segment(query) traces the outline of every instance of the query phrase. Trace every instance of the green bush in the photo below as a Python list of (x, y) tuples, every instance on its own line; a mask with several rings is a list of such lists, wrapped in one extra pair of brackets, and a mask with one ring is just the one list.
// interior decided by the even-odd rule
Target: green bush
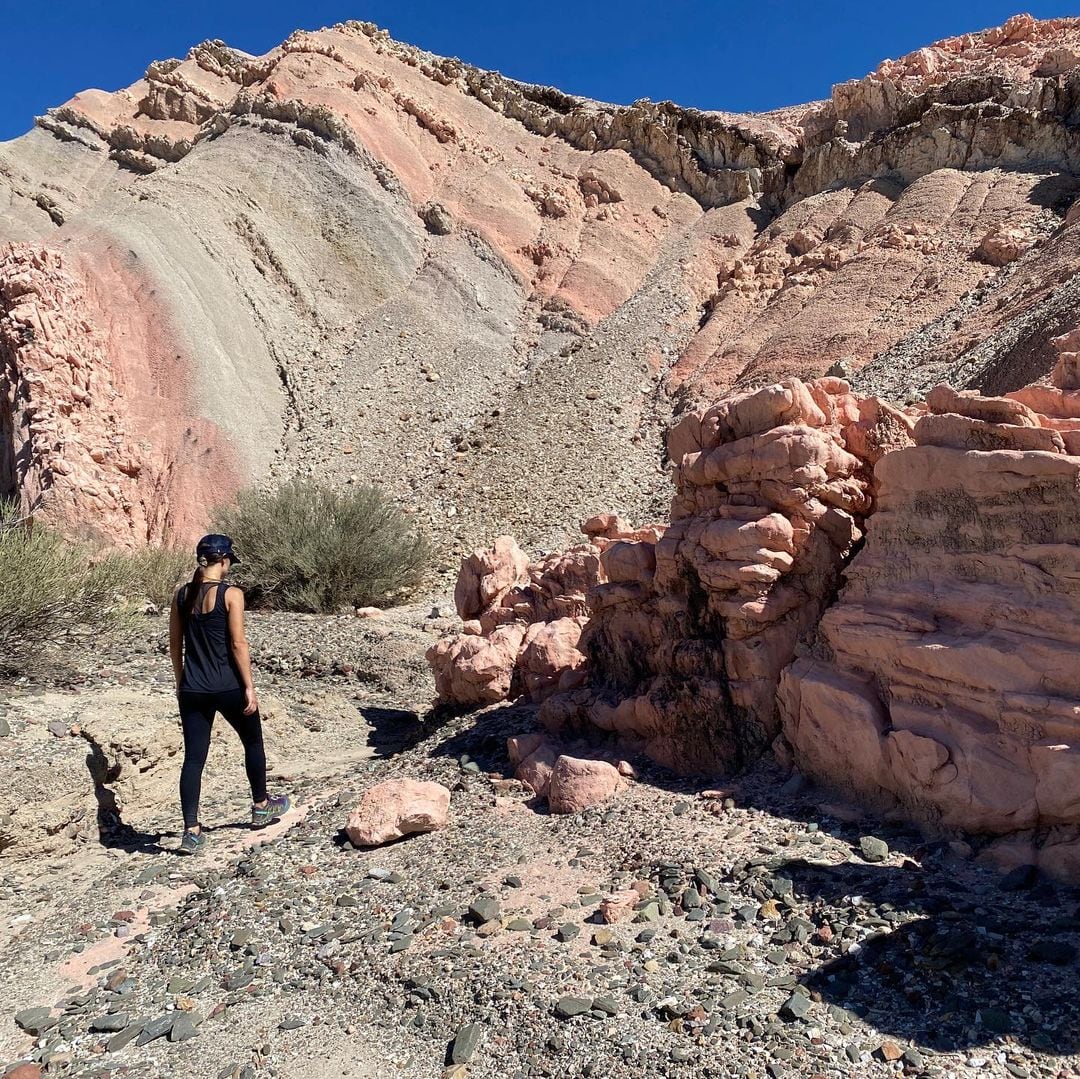
[(10, 504), (0, 506), (0, 673), (7, 675), (41, 669), (49, 663), (49, 646), (60, 644), (75, 625), (91, 626), (96, 640), (105, 642), (131, 625), (133, 608), (125, 599), (138, 590), (130, 556), (111, 553), (99, 556), (89, 548), (69, 543), (49, 528), (30, 519), (20, 519)]
[(235, 504), (216, 511), (213, 529), (231, 537), (242, 560), (232, 578), (245, 587), (253, 604), (271, 608), (313, 613), (332, 612), (344, 606), (387, 605), (402, 599), (420, 583), (431, 556), (431, 546), (390, 498), (377, 489), (365, 486), (333, 489), (295, 479), (274, 490), (250, 490), (240, 493)]
[(190, 579), (195, 569), (194, 554), (165, 547), (148, 547), (129, 554), (132, 577), (140, 598), (148, 599), (159, 608), (163, 609), (169, 606), (175, 590), (183, 580)]

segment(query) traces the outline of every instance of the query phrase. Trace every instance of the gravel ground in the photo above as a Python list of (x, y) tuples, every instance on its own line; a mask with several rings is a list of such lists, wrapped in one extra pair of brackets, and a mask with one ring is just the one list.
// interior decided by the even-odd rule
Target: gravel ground
[[(928, 842), (901, 827), (864, 818), (765, 765), (723, 786), (675, 779), (638, 761), (641, 778), (611, 804), (568, 818), (537, 811), (508, 773), (504, 739), (536, 723), (529, 708), (504, 706), (430, 730), (418, 717), (430, 689), (416, 657), (438, 627), (427, 606), (397, 613), (380, 626), (358, 620), (252, 618), (251, 634), (264, 681), (277, 669), (275, 691), (334, 731), (320, 693), (364, 694), (368, 702), (367, 756), (358, 758), (352, 727), (340, 750), (287, 777), (302, 806), (274, 831), (257, 836), (223, 822), (203, 859), (174, 856), (175, 835), (149, 842), (122, 833), (63, 882), (18, 862), (0, 884), (7, 938), (0, 963), (7, 1012), (0, 1047), (12, 1062), (32, 1058), (59, 1076), (542, 1076), (969, 1076), (1080, 1076), (1080, 894), (1018, 872), (1006, 878), (966, 857), (962, 846)], [(360, 790), (392, 774), (435, 779), (453, 789), (450, 827), (366, 853), (353, 849), (340, 830)], [(152, 633), (144, 654), (85, 673), (84, 690), (161, 670)], [(624, 920), (606, 926), (598, 913), (603, 896), (637, 892)], [(221, 802), (219, 819), (242, 818), (241, 799)]]

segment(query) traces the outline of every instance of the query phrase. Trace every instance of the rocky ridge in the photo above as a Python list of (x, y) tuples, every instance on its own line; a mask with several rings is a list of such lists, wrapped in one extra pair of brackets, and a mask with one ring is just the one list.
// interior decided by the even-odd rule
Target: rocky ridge
[[(571, 522), (601, 504), (637, 518), (654, 515), (663, 498), (661, 439), (672, 413), (732, 389), (842, 369), (862, 391), (914, 399), (938, 381), (1008, 391), (1047, 373), (1053, 358), (1048, 339), (1072, 329), (1069, 284), (1079, 258), (1069, 208), (1077, 193), (1072, 117), (1078, 23), (1018, 16), (1002, 27), (941, 42), (836, 88), (829, 100), (755, 117), (685, 110), (669, 103), (610, 106), (523, 84), (397, 43), (368, 23), (298, 33), (262, 58), (206, 42), (183, 59), (152, 63), (141, 82), (120, 92), (87, 91), (41, 118), (35, 132), (0, 148), (0, 238), (67, 249), (65, 266), (120, 262), (133, 287), (72, 292), (85, 323), (103, 333), (120, 318), (148, 342), (149, 365), (114, 383), (116, 417), (147, 458), (179, 458), (184, 443), (139, 409), (161, 383), (177, 388), (174, 414), (203, 428), (207, 465), (226, 478), (221, 487), (310, 470), (338, 482), (382, 482), (455, 554), (511, 527), (531, 546), (562, 546)], [(57, 519), (72, 520), (62, 489), (52, 498), (51, 465), (68, 443), (24, 444), (21, 422), (4, 457), (25, 462), (5, 484), (55, 502)], [(160, 490), (170, 534), (191, 532), (207, 507), (184, 504), (186, 485), (175, 481)], [(141, 537), (147, 530), (88, 501), (79, 512), (100, 536)], [(528, 463), (532, 482), (555, 492), (552, 513), (538, 514), (525, 479), (505, 476), (509, 452)], [(5, 386), (20, 385), (20, 353), (6, 363)], [(105, 341), (106, 366), (124, 367), (117, 345)]]

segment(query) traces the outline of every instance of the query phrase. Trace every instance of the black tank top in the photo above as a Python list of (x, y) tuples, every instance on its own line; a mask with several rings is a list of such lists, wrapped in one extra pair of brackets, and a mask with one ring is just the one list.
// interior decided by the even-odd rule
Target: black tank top
[[(191, 600), (192, 583), (185, 586), (179, 599), (180, 611), (188, 612), (184, 624), (184, 662), (180, 687), (182, 691), (201, 693), (216, 693), (241, 688), (241, 682), (231, 650), (225, 598), (229, 585), (221, 582), (204, 582), (198, 586), (199, 592), (192, 608)], [(203, 614), (202, 605), (207, 590), (216, 587), (217, 592), (213, 609)]]

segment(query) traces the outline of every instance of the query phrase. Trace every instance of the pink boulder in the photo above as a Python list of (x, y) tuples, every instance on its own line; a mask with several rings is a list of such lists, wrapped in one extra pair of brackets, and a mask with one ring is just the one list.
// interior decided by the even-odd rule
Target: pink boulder
[(355, 846), (366, 847), (378, 846), (411, 834), (439, 830), (447, 825), (450, 800), (450, 791), (439, 783), (404, 779), (391, 779), (377, 784), (364, 792), (359, 803), (350, 816), (345, 830), (350, 840)]
[(605, 761), (581, 759), (564, 755), (559, 757), (555, 763), (548, 788), (548, 802), (551, 813), (572, 814), (602, 803), (612, 797), (621, 789), (623, 781), (617, 769)]
[(525, 635), (519, 661), (523, 684), (531, 700), (540, 702), (557, 690), (564, 673), (578, 670), (586, 661), (578, 646), (582, 630), (587, 620), (583, 617), (567, 617), (548, 622), (536, 622), (529, 627)]
[(516, 584), (524, 579), (529, 563), (528, 557), (524, 554), (513, 537), (503, 536), (497, 538), (493, 546), (488, 549), (474, 551), (463, 563), (455, 591), (455, 603), (460, 616), (466, 620), (476, 618), (489, 607), (496, 603)]
[(490, 704), (506, 699), (510, 693), (513, 676), (525, 631), (524, 626), (508, 625), (497, 629), (488, 637), (466, 634), (440, 640), (427, 651), (427, 659), (434, 674), (439, 701), (443, 703), (469, 706)]
[(606, 924), (614, 924), (629, 921), (635, 916), (637, 904), (641, 901), (642, 897), (638, 891), (630, 889), (613, 893), (605, 897), (600, 905), (599, 910), (602, 921)]

